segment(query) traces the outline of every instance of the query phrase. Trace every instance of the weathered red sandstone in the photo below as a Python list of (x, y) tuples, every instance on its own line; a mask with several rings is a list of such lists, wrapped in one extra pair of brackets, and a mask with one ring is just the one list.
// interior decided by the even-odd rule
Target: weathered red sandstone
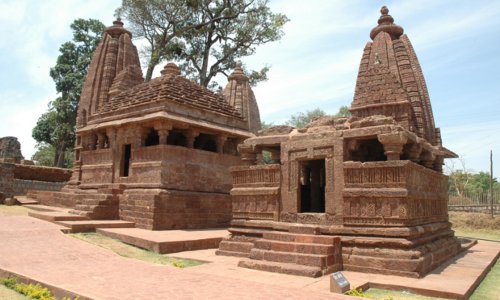
[(59, 193), (38, 193), (38, 199), (47, 204), (74, 208), (73, 212), (94, 219), (121, 219), (134, 222), (137, 227), (156, 230), (163, 229), (200, 228), (228, 226), (231, 216), (231, 176), (228, 168), (239, 163), (237, 145), (247, 138), (255, 136), (260, 127), (259, 111), (248, 78), (238, 66), (229, 77), (229, 81), (222, 94), (215, 93), (183, 77), (178, 67), (173, 62), (166, 65), (159, 77), (144, 83), (137, 51), (131, 40), (132, 34), (125, 29), (121, 21), (117, 20), (105, 32), (95, 52), (83, 87), (78, 109), (74, 166), (71, 180)]
[[(238, 264), (243, 267), (306, 276), (318, 276), (342, 269), (417, 277), (424, 275), (458, 252), (461, 247), (449, 226), (447, 206), (447, 177), (442, 174), (443, 160), (457, 155), (442, 146), (439, 129), (435, 127), (430, 101), (422, 71), (412, 46), (402, 27), (396, 25), (384, 6), (378, 24), (371, 32), (372, 41), (365, 46), (360, 65), (350, 118), (323, 117), (315, 120), (303, 129), (293, 130), (286, 128), (268, 129), (260, 136), (247, 139), (238, 146), (242, 164), (231, 169), (233, 179), (231, 237), (221, 242), (218, 254), (247, 257)], [(273, 164), (261, 165), (262, 150), (271, 152)]]

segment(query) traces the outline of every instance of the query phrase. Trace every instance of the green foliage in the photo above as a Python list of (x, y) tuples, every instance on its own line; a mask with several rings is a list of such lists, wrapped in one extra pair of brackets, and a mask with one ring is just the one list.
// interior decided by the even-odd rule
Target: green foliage
[(300, 112), (292, 115), (289, 120), (284, 123), (287, 125), (292, 126), (296, 128), (303, 128), (313, 120), (319, 117), (326, 116), (326, 114), (322, 109), (316, 108), (316, 109), (308, 111), (304, 112), (306, 113)]
[(355, 288), (355, 287), (344, 294), (346, 294), (346, 295), (359, 297), (364, 298), (372, 298), (364, 293), (364, 291), (360, 288)]
[(19, 283), (15, 285), (14, 290), (19, 293), (24, 295), (32, 299), (49, 300), (54, 300), (56, 299), (47, 288), (42, 287), (40, 284), (27, 284)]
[(10, 289), (14, 289), (14, 288), (17, 283), (17, 279), (14, 277), (9, 277), (7, 278), (0, 278), (0, 284), (4, 285), (5, 286)]
[(336, 117), (351, 117), (352, 115), (350, 111), (348, 106), (342, 106), (338, 109), (340, 110), (333, 116)]
[(272, 127), (276, 125), (272, 122), (269, 123), (264, 121), (261, 121), (261, 129), (264, 130)]
[[(199, 0), (182, 1), (178, 0), (123, 0), (121, 7), (117, 9), (116, 14), (122, 16), (130, 22), (130, 27), (136, 37), (144, 37), (148, 42), (148, 46), (143, 49), (143, 53), (148, 59), (148, 68), (146, 74), (146, 80), (150, 80), (154, 69), (161, 61), (168, 59), (175, 59), (181, 61), (180, 67), (185, 71), (187, 77), (197, 81), (202, 85), (206, 87), (216, 88), (217, 84), (211, 82), (216, 75), (223, 74), (227, 76), (230, 70), (234, 68), (238, 59), (254, 54), (256, 46), (278, 40), (283, 36), (282, 28), (289, 20), (285, 15), (272, 13), (268, 6), (268, 0), (234, 0), (230, 1), (220, 0), (207, 1)], [(267, 79), (268, 65), (259, 71), (248, 71), (251, 85)]]
[[(466, 171), (461, 170), (452, 171), (449, 175), (449, 192), (459, 195), (462, 195), (468, 193), (484, 193), (490, 191), (490, 176), (489, 172), (480, 172), (476, 174)], [(493, 178), (493, 189), (495, 193), (500, 192), (500, 184), (497, 180), (497, 178)]]
[[(44, 142), (36, 144), (36, 148), (37, 150), (31, 158), (35, 163), (36, 165), (45, 166), (54, 166), (54, 158), (56, 152), (54, 146)], [(72, 167), (73, 161), (73, 157), (74, 155), (72, 149), (68, 148), (64, 153), (64, 166), (68, 167)]]
[(105, 28), (104, 24), (97, 20), (93, 19), (77, 19), (70, 25), (73, 32), (73, 40), (65, 43), (59, 48), (60, 54), (57, 59), (56, 65), (50, 70), (50, 75), (53, 79), (55, 83), (57, 92), (60, 93), (60, 97), (49, 103), (47, 112), (41, 115), (32, 131), (33, 138), (39, 143), (45, 143), (54, 147), (54, 151), (53, 166), (64, 167), (69, 167), (65, 158), (67, 149), (72, 149), (74, 144), (75, 132), (76, 113), (81, 91), (93, 53), (98, 45), (101, 36)]
[[(13, 277), (9, 277), (7, 278), (0, 278), (0, 283), (8, 288), (13, 290), (23, 295), (24, 295), (30, 299), (49, 300), (57, 300), (55, 296), (47, 289), (49, 288), (44, 287), (39, 284), (32, 284), (18, 283), (17, 278)], [(72, 300), (71, 298), (67, 297), (63, 297), (62, 300)], [(78, 300), (79, 296), (73, 299)]]

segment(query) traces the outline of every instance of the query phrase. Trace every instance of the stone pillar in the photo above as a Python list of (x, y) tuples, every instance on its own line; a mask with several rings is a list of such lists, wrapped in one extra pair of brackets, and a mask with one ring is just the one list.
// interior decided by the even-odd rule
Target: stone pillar
[(442, 173), (443, 169), (444, 161), (444, 157), (439, 155), (437, 155), (435, 160), (434, 163), (434, 170)]
[(268, 150), (271, 154), (271, 159), (273, 162), (274, 163), (280, 163), (281, 161), (281, 155), (280, 151), (276, 150)]
[(187, 147), (190, 148), (194, 148), (194, 142), (197, 136), (200, 134), (198, 130), (190, 128), (186, 131)]
[(89, 141), (88, 148), (88, 150), (94, 150), (96, 149), (97, 137), (94, 133), (90, 134), (88, 141)]
[(413, 144), (412, 144), (409, 150), (409, 151), (408, 155), (410, 160), (415, 163), (418, 163), (420, 160), (420, 158), (422, 150), (422, 145), (417, 143)]
[(116, 141), (117, 139), (117, 130), (114, 128), (106, 128), (106, 134), (108, 138), (108, 147), (111, 151), (112, 167), (112, 174), (111, 179), (112, 177), (112, 183), (116, 182), (115, 181), (115, 174), (119, 174), (120, 160), (117, 156), (119, 155), (119, 151), (117, 151), (117, 146), (118, 146)]
[(424, 151), (422, 155), (420, 160), (422, 165), (427, 168), (434, 169), (434, 165), (436, 158), (435, 154), (429, 151)]
[(224, 145), (228, 137), (226, 136), (228, 135), (219, 135), (216, 137), (216, 141), (217, 151), (218, 153), (222, 154), (223, 152)]
[(408, 139), (406, 135), (402, 132), (395, 132), (397, 133), (382, 134), (378, 135), (378, 139), (383, 145), (385, 152), (384, 152), (387, 157), (387, 160), (399, 160), (402, 153), (403, 147), (406, 143)]
[(158, 132), (159, 140), (159, 144), (162, 145), (167, 144), (167, 140), (168, 138), (169, 132), (172, 128), (173, 127), (169, 124), (161, 123), (154, 125), (154, 129)]
[(238, 151), (241, 155), (241, 160), (244, 165), (255, 165), (257, 160), (257, 154), (255, 150), (255, 148), (250, 145), (249, 145), (242, 144), (238, 145)]
[(104, 149), (104, 145), (106, 136), (104, 133), (100, 132), (98, 132), (97, 135), (97, 149)]

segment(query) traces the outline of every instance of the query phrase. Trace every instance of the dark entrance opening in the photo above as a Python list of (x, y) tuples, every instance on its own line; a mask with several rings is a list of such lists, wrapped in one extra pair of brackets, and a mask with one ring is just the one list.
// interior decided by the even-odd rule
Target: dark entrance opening
[(325, 213), (325, 162), (324, 158), (319, 160), (310, 160), (301, 162), (300, 185), (301, 186), (300, 193), (300, 206), (301, 212), (306, 212)]
[(171, 130), (167, 138), (167, 144), (169, 145), (173, 145), (187, 147), (187, 140), (185, 135), (181, 132), (178, 130), (174, 129), (172, 130)]
[(126, 144), (125, 146), (124, 144), (123, 158), (123, 162), (122, 177), (127, 177), (129, 176), (129, 172), (131, 153), (131, 144)]
[(159, 145), (159, 138), (158, 133), (156, 130), (152, 129), (149, 130), (151, 131), (149, 131), (145, 141), (145, 145), (146, 147), (149, 146)]

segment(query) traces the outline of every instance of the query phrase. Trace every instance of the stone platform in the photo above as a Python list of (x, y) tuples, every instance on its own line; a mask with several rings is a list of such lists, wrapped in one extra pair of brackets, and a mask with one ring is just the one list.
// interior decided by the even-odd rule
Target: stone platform
[(96, 231), (101, 234), (109, 237), (117, 239), (125, 243), (162, 254), (185, 251), (205, 249), (218, 248), (220, 241), (230, 233), (225, 229), (174, 230), (154, 231), (137, 228), (108, 228), (106, 229), (97, 229)]
[[(33, 282), (38, 282), (51, 288), (58, 297), (80, 295), (80, 299), (211, 299), (284, 299), (354, 299), (350, 297), (329, 293), (329, 276), (314, 278), (259, 271), (237, 267), (240, 257), (217, 256), (214, 249), (191, 251), (169, 254), (173, 257), (202, 260), (210, 263), (184, 269), (156, 265), (121, 257), (110, 251), (61, 234), (59, 225), (26, 217), (1, 217), (0, 222), (0, 240), (4, 241), (0, 250), (0, 276), (12, 275)], [(466, 299), (474, 290), (496, 260), (500, 252), (500, 243), (479, 241), (476, 245), (420, 279), (378, 274), (365, 274), (358, 272), (342, 271), (353, 287), (366, 286), (410, 290), (431, 296), (458, 299)], [(34, 249), (40, 249), (34, 256)], [(26, 232), (36, 232), (36, 234), (26, 234)], [(123, 270), (133, 270), (133, 272), (123, 272)]]

